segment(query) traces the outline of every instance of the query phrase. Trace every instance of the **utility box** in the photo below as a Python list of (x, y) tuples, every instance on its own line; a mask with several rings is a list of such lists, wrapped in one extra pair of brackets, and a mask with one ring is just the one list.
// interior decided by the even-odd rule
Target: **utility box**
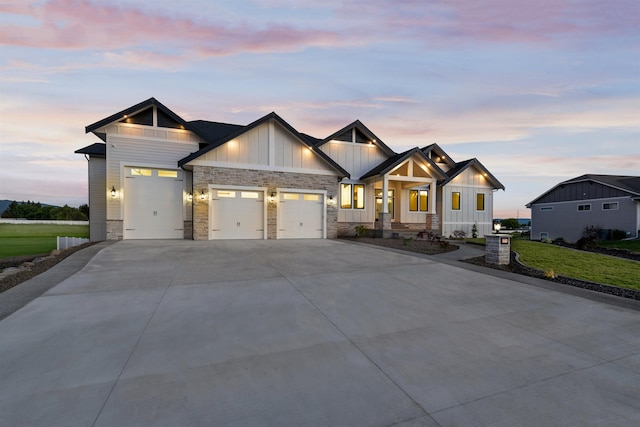
[(492, 234), (490, 235), (485, 235), (486, 241), (486, 246), (485, 262), (490, 264), (507, 265), (510, 263), (510, 245), (511, 235), (507, 234)]

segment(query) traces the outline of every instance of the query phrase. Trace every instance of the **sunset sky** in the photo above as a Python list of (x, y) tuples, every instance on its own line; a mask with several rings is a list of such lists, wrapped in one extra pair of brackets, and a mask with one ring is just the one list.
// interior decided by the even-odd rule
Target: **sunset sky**
[(274, 110), (299, 131), (323, 138), (358, 118), (396, 152), (437, 142), (456, 162), (477, 157), (507, 188), (495, 194), (495, 217), (531, 217), (525, 204), (559, 182), (584, 174), (640, 175), (640, 2), (636, 0), (384, 0), (297, 0), (209, 1), (77, 0), (21, 1), (1, 0), (0, 9), (0, 198), (77, 206), (88, 201), (86, 159), (72, 152), (99, 140), (83, 127), (153, 96), (183, 118), (247, 124)]

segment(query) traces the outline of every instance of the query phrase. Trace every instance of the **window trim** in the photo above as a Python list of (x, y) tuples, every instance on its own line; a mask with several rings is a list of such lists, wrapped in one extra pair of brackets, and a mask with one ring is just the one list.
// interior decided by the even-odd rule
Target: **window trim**
[[(352, 183), (341, 183), (340, 188), (340, 209), (347, 210), (364, 210), (365, 208), (366, 189), (364, 184)], [(343, 195), (344, 191), (347, 186), (349, 187), (349, 205), (345, 206), (343, 199)], [(359, 199), (356, 197), (358, 188), (362, 188), (362, 197), (361, 204)]]
[[(476, 211), (481, 212), (487, 211), (486, 210), (486, 194), (484, 193), (479, 192), (477, 193), (476, 194)], [(479, 204), (479, 197), (482, 196), (482, 208), (480, 209), (478, 208)]]
[[(589, 203), (585, 203), (587, 204), (578, 204), (577, 207), (577, 212), (591, 212), (592, 205)], [(584, 209), (579, 209), (582, 207)]]
[[(611, 210), (612, 211), (619, 210), (619, 202), (615, 201), (617, 202), (603, 202), (602, 205), (602, 209), (603, 211), (607, 211)], [(611, 205), (611, 207), (605, 208), (605, 205)]]
[[(454, 211), (460, 211), (461, 209), (461, 192), (457, 191), (451, 193), (451, 210)], [(457, 201), (456, 198), (456, 194), (457, 196)]]
[[(429, 213), (429, 190), (425, 189), (409, 189), (409, 211), (419, 213)], [(411, 199), (413, 192), (417, 193), (416, 205), (416, 209), (413, 209), (411, 205), (412, 200)], [(422, 193), (426, 193), (425, 200), (425, 205), (424, 208), (421, 204), (422, 197)]]
[(554, 206), (540, 206), (539, 211), (543, 212), (554, 211)]

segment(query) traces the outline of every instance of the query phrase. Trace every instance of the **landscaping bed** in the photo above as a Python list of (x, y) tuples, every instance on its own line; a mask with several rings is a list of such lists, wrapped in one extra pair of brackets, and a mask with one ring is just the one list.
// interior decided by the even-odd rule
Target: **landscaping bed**
[(444, 242), (442, 245), (436, 242), (431, 242), (427, 240), (396, 238), (389, 238), (353, 237), (341, 237), (340, 239), (346, 240), (390, 248), (420, 253), (428, 255), (434, 255), (454, 251), (458, 249), (458, 246)]

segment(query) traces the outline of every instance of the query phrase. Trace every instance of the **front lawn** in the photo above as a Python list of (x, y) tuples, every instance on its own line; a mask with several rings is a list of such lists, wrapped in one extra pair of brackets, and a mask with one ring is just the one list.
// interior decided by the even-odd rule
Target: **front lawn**
[(599, 283), (640, 290), (640, 262), (622, 259), (600, 254), (580, 251), (528, 240), (512, 239), (511, 248), (520, 254), (520, 261), (528, 266), (547, 272), (552, 272), (558, 275)]
[(0, 224), (0, 258), (5, 258), (17, 256), (47, 254), (56, 248), (56, 237), (59, 236), (88, 238), (89, 234), (89, 229), (88, 225), (67, 225), (45, 224)]
[(633, 252), (640, 253), (640, 239), (635, 239), (631, 240), (618, 240), (598, 241), (598, 246), (609, 248), (622, 249), (627, 250)]

